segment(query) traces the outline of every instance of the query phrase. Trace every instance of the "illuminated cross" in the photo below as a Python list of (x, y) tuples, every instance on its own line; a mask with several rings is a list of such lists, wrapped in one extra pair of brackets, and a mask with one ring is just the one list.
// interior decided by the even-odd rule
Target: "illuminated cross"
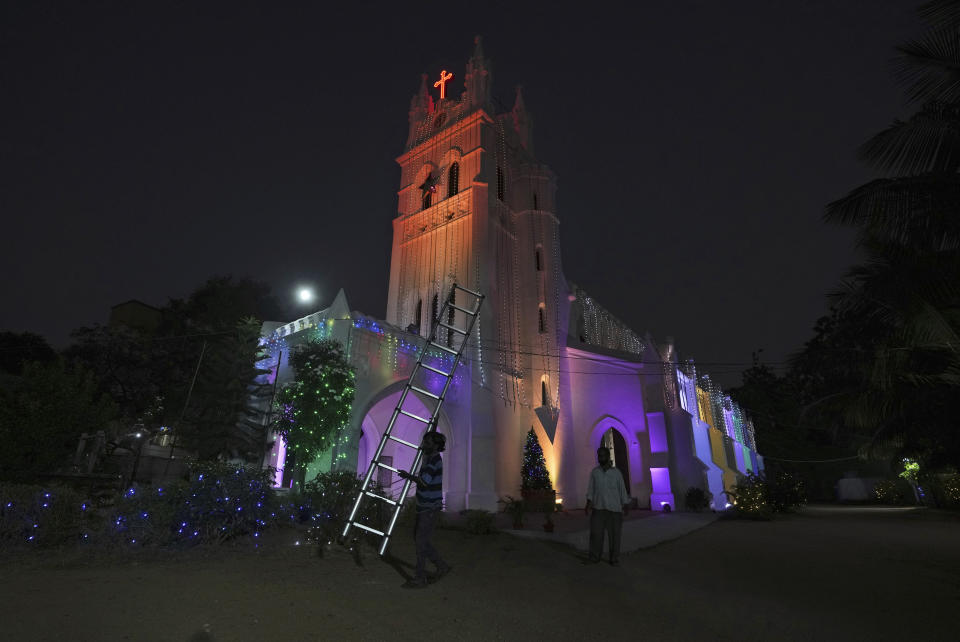
[(453, 78), (453, 74), (449, 73), (445, 70), (442, 70), (440, 80), (434, 83), (434, 87), (440, 87), (440, 98), (441, 100), (445, 98), (445, 82)]

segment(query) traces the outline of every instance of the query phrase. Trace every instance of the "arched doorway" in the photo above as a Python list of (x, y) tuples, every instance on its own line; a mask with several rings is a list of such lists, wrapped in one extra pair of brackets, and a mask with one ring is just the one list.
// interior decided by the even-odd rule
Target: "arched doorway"
[[(356, 465), (358, 475), (365, 475), (403, 390), (402, 385), (372, 404), (363, 418)], [(381, 454), (381, 462), (400, 470), (410, 471), (417, 451), (393, 440), (387, 442)], [(425, 424), (409, 417), (400, 414), (393, 428), (392, 435), (407, 442), (419, 444), (425, 431)], [(446, 496), (453, 471), (451, 464), (452, 436), (446, 419), (442, 413), (439, 419), (438, 431), (447, 437), (446, 450), (443, 454), (444, 462), (443, 491)], [(387, 494), (396, 497), (402, 488), (402, 479), (390, 470), (381, 468), (377, 472), (376, 478), (383, 486)], [(404, 404), (404, 410), (422, 417), (429, 417), (432, 413), (432, 407), (411, 391)]]
[(612, 460), (614, 467), (621, 471), (627, 490), (630, 486), (629, 461), (626, 441), (616, 428), (611, 427), (603, 434), (602, 445), (610, 450)]

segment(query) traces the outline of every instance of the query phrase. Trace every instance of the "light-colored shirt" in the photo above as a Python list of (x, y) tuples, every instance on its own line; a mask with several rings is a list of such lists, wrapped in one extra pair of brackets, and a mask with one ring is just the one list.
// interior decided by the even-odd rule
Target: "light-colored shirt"
[(597, 465), (592, 471), (589, 480), (587, 494), (587, 499), (591, 502), (594, 509), (614, 511), (622, 511), (624, 506), (631, 501), (626, 489), (622, 473), (613, 466), (605, 470), (602, 466)]

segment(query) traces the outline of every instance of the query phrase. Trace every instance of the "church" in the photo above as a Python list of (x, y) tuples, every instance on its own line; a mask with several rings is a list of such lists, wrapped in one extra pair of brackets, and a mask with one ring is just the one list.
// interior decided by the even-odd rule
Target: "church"
[[(519, 495), (523, 447), (528, 431), (535, 430), (558, 498), (566, 508), (582, 507), (598, 446), (607, 445), (638, 507), (656, 510), (683, 509), (687, 490), (694, 486), (710, 493), (714, 510), (726, 507), (725, 494), (740, 475), (763, 470), (749, 417), (691, 361), (679, 362), (673, 340), (657, 341), (630, 328), (567, 277), (562, 268), (556, 175), (535, 156), (531, 118), (519, 88), (512, 109), (498, 113), (491, 99), (492, 73), (478, 37), (466, 67), (462, 91), (456, 96), (451, 74), (442, 69), (433, 83), (425, 74), (409, 106), (407, 143), (399, 158), (400, 180), (393, 232), (386, 319), (376, 319), (351, 310), (342, 290), (329, 307), (289, 323), (265, 323), (262, 332), (276, 364), (271, 375), (281, 387), (293, 377), (287, 358), (296, 345), (321, 337), (340, 340), (357, 375), (350, 423), (335, 446), (308, 469), (308, 478), (327, 469), (350, 469), (365, 474), (418, 355), (454, 283), (486, 295), (444, 403), (436, 428), (447, 437), (443, 488), (446, 510), (496, 509), (499, 498)], [(410, 469), (413, 451), (388, 442), (381, 460), (401, 470)], [(283, 439), (277, 439), (266, 464), (277, 468), (277, 485), (289, 486)], [(418, 444), (424, 424), (401, 416), (392, 434)], [(387, 488), (399, 488), (393, 473), (379, 468), (378, 479)], [(413, 391), (425, 417), (432, 413), (432, 400)], [(425, 357), (440, 365), (452, 355), (432, 349)], [(453, 309), (446, 323), (464, 327), (463, 313)]]

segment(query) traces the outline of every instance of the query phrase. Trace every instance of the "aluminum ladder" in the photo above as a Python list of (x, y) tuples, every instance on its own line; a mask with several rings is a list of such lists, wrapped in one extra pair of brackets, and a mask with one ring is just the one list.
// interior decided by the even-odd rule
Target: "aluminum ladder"
[[(430, 335), (420, 353), (393, 412), (368, 469), (341, 536), (341, 541), (345, 541), (352, 528), (362, 529), (382, 538), (378, 554), (384, 555), (403, 504), (412, 483), (410, 479), (405, 480), (397, 499), (375, 493), (371, 488), (374, 473), (382, 469), (397, 473), (401, 470), (381, 461), (381, 456), (386, 445), (391, 440), (403, 447), (414, 449), (416, 453), (410, 472), (417, 471), (423, 455), (419, 445), (396, 437), (392, 433), (398, 419), (402, 415), (427, 426), (424, 434), (435, 431), (440, 411), (458, 365), (477, 318), (485, 295), (462, 287), (454, 283), (447, 298), (432, 325)], [(392, 509), (387, 528), (383, 532), (356, 520), (361, 504), (367, 498), (390, 505)], [(406, 409), (404, 405), (412, 391), (434, 401), (435, 406), (429, 418), (422, 417)], [(454, 356), (448, 372), (423, 362), (430, 347)], [(438, 395), (426, 389), (426, 385), (418, 383), (417, 378), (425, 370), (440, 376), (443, 381), (442, 389)], [(457, 304), (457, 292), (473, 297), (473, 306), (468, 306)], [(457, 312), (463, 313), (466, 319), (466, 327), (458, 327), (455, 322)], [(445, 334), (446, 342), (440, 339), (441, 332)]]

